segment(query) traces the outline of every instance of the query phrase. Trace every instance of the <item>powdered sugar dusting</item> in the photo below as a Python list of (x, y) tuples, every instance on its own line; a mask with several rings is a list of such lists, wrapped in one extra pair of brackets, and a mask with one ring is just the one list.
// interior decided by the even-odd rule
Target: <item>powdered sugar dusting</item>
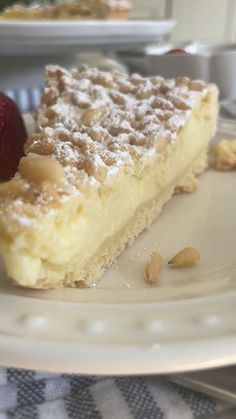
[[(202, 82), (191, 82), (186, 78), (179, 78), (175, 80), (165, 80), (160, 77), (145, 78), (135, 74), (130, 76), (116, 71), (112, 73), (101, 72), (96, 69), (83, 67), (79, 70), (66, 71), (57, 66), (48, 66), (46, 72), (46, 87), (37, 116), (37, 132), (29, 141), (27, 152), (40, 153), (40, 149), (47, 145), (49, 153), (63, 165), (69, 182), (79, 177), (76, 171), (85, 171), (88, 178), (94, 177), (97, 182), (104, 182), (108, 175), (112, 175), (125, 165), (130, 164), (137, 160), (142, 160), (143, 164), (148, 164), (150, 157), (163, 150), (163, 136), (166, 140), (166, 145), (175, 141), (179, 132), (185, 124), (190, 114), (191, 110), (206, 91), (207, 85)], [(158, 141), (162, 141), (162, 148), (158, 146)], [(74, 167), (73, 172), (67, 168)]]
[(7, 229), (13, 231), (16, 224), (30, 229), (37, 228), (38, 222), (44, 214), (50, 215), (52, 211), (56, 211), (57, 205), (75, 195), (82, 200), (91, 194), (99, 195), (99, 188), (114, 176), (123, 171), (132, 175), (139, 175), (146, 165), (157, 164), (163, 159), (164, 153), (174, 147), (179, 133), (191, 114), (193, 108), (209, 91), (208, 86), (200, 81), (191, 81), (185, 77), (174, 80), (165, 80), (160, 77), (145, 78), (135, 74), (130, 76), (116, 71), (108, 73), (85, 67), (70, 72), (57, 66), (48, 66), (46, 70), (46, 85), (36, 117), (36, 131), (28, 140), (25, 147), (26, 155), (33, 153), (39, 156), (50, 156), (63, 166), (63, 183), (56, 184), (47, 181), (46, 185), (30, 182), (18, 172), (13, 180), (19, 183), (18, 191), (12, 187), (12, 195), (0, 198), (0, 224), (8, 225)]

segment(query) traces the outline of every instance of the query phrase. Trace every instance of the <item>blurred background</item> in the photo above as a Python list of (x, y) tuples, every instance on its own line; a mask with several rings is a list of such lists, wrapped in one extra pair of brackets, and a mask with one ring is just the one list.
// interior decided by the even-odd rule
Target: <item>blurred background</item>
[[(236, 0), (144, 0), (131, 0), (133, 8), (131, 17), (137, 19), (148, 19), (173, 18), (177, 20), (178, 24), (175, 29), (171, 39), (178, 42), (193, 39), (218, 42), (234, 42), (236, 38)], [(18, 3), (17, 0), (0, 0), (0, 11), (6, 7)], [(30, 0), (22, 0), (21, 3), (27, 5), (35, 3)], [(61, 3), (62, 0), (53, 0), (49, 3)]]
[[(43, 83), (43, 75), (45, 64), (58, 64), (68, 69), (86, 64), (105, 70), (117, 69), (128, 72), (137, 72), (145, 76), (159, 74), (168, 78), (185, 75), (191, 78), (214, 82), (219, 85), (221, 99), (236, 99), (236, 81), (235, 77), (236, 63), (236, 0), (130, 0), (131, 12), (128, 20), (118, 22), (111, 20), (89, 22), (84, 19), (74, 19), (66, 23), (61, 21), (18, 21), (12, 22), (0, 20), (0, 89), (17, 101), (23, 111), (32, 110), (38, 103)], [(22, 0), (21, 5), (41, 5), (67, 3), (67, 0), (36, 1)], [(18, 3), (16, 0), (0, 0), (0, 12), (6, 8)]]
[(236, 38), (236, 4), (235, 0), (150, 0), (133, 0), (132, 2), (134, 7), (133, 14), (136, 18), (140, 18), (144, 17), (151, 18), (174, 18), (178, 23), (172, 35), (172, 40), (179, 42), (195, 39), (202, 41), (223, 42), (234, 42)]

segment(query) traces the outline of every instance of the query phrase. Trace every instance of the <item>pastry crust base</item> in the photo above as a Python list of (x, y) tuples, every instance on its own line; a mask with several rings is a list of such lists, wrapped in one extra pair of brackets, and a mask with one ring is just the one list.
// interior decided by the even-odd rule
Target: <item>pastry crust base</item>
[[(138, 209), (133, 217), (122, 231), (121, 231), (115, 236), (103, 243), (99, 250), (96, 254), (86, 266), (86, 269), (79, 272), (75, 270), (69, 273), (61, 283), (57, 283), (56, 287), (78, 287), (76, 288), (93, 287), (104, 272), (117, 258), (126, 248), (131, 246), (139, 234), (144, 230), (150, 226), (157, 217), (161, 211), (163, 206), (171, 197), (176, 191), (181, 192), (190, 192), (189, 186), (193, 179), (197, 183), (195, 176), (203, 172), (207, 166), (207, 152), (205, 149), (204, 152), (196, 159), (194, 163), (184, 175), (179, 178), (154, 199)], [(40, 279), (34, 288), (50, 288), (49, 277), (50, 279), (50, 266), (44, 266), (49, 275), (44, 279)], [(53, 282), (51, 287), (55, 288), (55, 284)]]

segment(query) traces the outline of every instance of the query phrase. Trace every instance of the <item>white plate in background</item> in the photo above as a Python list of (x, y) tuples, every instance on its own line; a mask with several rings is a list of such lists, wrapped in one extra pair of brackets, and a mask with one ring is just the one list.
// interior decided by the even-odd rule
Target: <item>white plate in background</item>
[[(198, 190), (195, 194), (175, 196), (165, 207), (157, 221), (139, 237), (134, 246), (126, 250), (113, 267), (107, 271), (96, 289), (62, 289), (45, 291), (20, 289), (10, 284), (1, 269), (0, 276), (0, 364), (6, 366), (89, 374), (121, 374), (172, 373), (228, 365), (236, 362), (236, 224), (235, 219), (236, 197), (235, 188), (236, 172), (224, 173), (209, 170), (200, 177)], [(167, 267), (166, 263), (171, 256), (184, 247), (191, 245), (200, 250), (201, 260), (196, 268), (175, 270)], [(144, 282), (143, 273), (148, 255), (155, 250), (161, 252), (165, 261), (165, 266), (161, 274), (161, 280), (158, 286), (150, 287)], [(226, 133), (220, 133), (217, 138), (225, 137)]]
[(171, 20), (141, 21), (130, 20), (116, 21), (77, 21), (73, 20), (69, 21), (20, 21), (0, 20), (0, 55), (17, 55), (60, 54), (62, 55), (74, 53), (81, 51), (108, 49), (126, 49), (132, 47), (136, 47), (159, 41), (166, 35), (170, 34), (175, 25), (175, 21)]

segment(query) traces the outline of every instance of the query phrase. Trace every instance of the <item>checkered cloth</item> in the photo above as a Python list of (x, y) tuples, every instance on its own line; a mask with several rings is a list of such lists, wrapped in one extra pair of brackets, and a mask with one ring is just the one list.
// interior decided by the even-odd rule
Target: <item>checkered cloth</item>
[(178, 385), (168, 382), (164, 377), (96, 377), (75, 375), (55, 374), (13, 369), (0, 369), (0, 419), (173, 419), (216, 418), (217, 412), (223, 408), (216, 400)]

